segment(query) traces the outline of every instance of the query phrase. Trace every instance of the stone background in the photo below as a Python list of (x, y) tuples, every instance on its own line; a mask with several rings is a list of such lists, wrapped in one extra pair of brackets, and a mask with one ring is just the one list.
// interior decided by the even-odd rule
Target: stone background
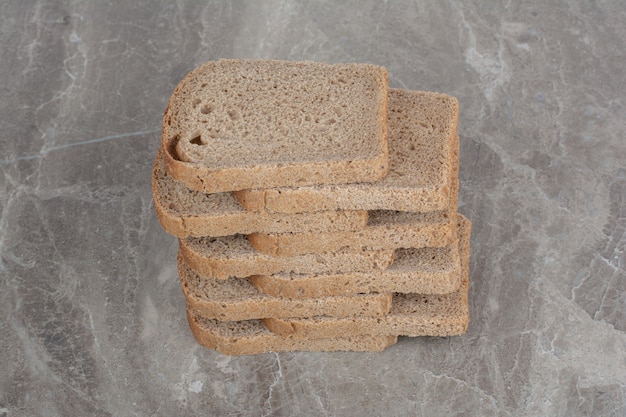
[[(156, 1), (0, 0), (0, 395), (0, 416), (297, 416), (413, 415), (422, 416), (626, 416), (626, 282), (624, 249), (626, 222), (626, 4), (620, 1), (493, 1), (468, 4), (452, 1)], [(198, 346), (187, 329), (183, 298), (175, 272), (176, 239), (164, 233), (154, 215), (149, 174), (157, 150), (162, 113), (175, 84), (199, 63), (221, 57), (366, 62), (387, 66), (392, 87), (446, 92), (460, 99), (460, 211), (473, 220), (470, 303), (472, 321), (465, 337), (403, 339), (383, 353), (284, 353), (232, 358)]]

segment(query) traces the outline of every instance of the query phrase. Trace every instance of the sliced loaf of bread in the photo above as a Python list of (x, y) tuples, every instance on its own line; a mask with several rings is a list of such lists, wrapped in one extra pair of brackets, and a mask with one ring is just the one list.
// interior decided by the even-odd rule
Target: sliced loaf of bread
[(223, 280), (203, 278), (189, 268), (179, 253), (178, 260), (179, 276), (188, 307), (193, 312), (205, 318), (223, 321), (234, 321), (256, 319), (271, 317), (309, 317), (323, 315), (342, 317), (361, 316), (377, 317), (388, 313), (391, 305), (392, 294), (364, 294), (360, 295), (299, 299), (270, 296), (262, 293), (252, 285), (248, 278), (230, 278)]
[(367, 223), (367, 211), (326, 211), (302, 214), (288, 214), (247, 211), (240, 205), (232, 194), (227, 192), (208, 194), (191, 190), (182, 183), (174, 180), (166, 171), (161, 150), (155, 160), (152, 179), (152, 187), (155, 210), (158, 218), (165, 231), (178, 237), (197, 236), (225, 236), (239, 233), (244, 234), (255, 232), (304, 232), (325, 233), (329, 231), (361, 230)]
[(176, 87), (170, 99), (163, 118), (162, 137), (166, 167), (175, 179), (183, 182), (192, 189), (209, 193), (257, 188), (322, 184), (338, 184), (357, 181), (378, 181), (388, 171), (387, 130), (388, 75), (383, 67), (365, 64), (337, 64), (259, 60), (220, 60), (208, 62), (191, 71)]
[(224, 322), (203, 318), (187, 310), (188, 323), (194, 336), (199, 343), (208, 348), (214, 349), (223, 354), (239, 356), (274, 352), (297, 351), (324, 352), (344, 351), (365, 352), (377, 352), (381, 351), (397, 342), (397, 336), (366, 336), (338, 337), (330, 339), (305, 339), (279, 336), (269, 331), (261, 320), (255, 320)]
[(469, 279), (469, 244), (471, 228), (471, 223), (459, 214), (460, 222), (461, 256), (463, 265), (461, 285), (459, 289), (451, 294), (437, 295), (409, 294), (395, 294), (389, 315), (382, 318), (354, 317), (348, 318), (326, 317), (322, 316), (306, 319), (276, 319), (270, 318), (264, 319), (265, 325), (274, 333), (285, 337), (312, 338), (326, 338), (341, 337), (367, 334), (376, 336), (391, 335), (416, 336), (447, 336), (465, 334), (469, 321), (468, 297)]
[(459, 160), (453, 156), (458, 148), (458, 101), (453, 97), (444, 94), (391, 89), (389, 95), (388, 127), (389, 131), (389, 173), (381, 180), (374, 183), (360, 183), (334, 186), (320, 185), (295, 188), (257, 189), (244, 190), (235, 193), (242, 206), (251, 211), (266, 210), (276, 212), (292, 213), (331, 210), (352, 210), (356, 209), (414, 211), (432, 211), (445, 209), (448, 205), (453, 167)]
[(393, 250), (363, 250), (359, 251), (347, 250), (317, 254), (310, 254), (287, 257), (275, 257), (261, 253), (255, 250), (243, 234), (223, 237), (191, 237), (179, 240), (179, 250), (189, 268), (206, 278), (225, 279), (231, 277), (249, 277), (255, 275), (270, 275), (282, 272), (305, 273), (334, 273), (341, 272), (368, 271), (373, 272), (386, 269), (393, 262)]
[(274, 296), (301, 298), (310, 298), (368, 293), (402, 293), (447, 294), (458, 290), (461, 282), (461, 265), (459, 245), (467, 244), (464, 240), (455, 240), (455, 242), (444, 247), (434, 247), (399, 249), (395, 249), (393, 262), (386, 270), (332, 274), (308, 274), (282, 273), (271, 275), (258, 275), (250, 277), (251, 282), (262, 292)]

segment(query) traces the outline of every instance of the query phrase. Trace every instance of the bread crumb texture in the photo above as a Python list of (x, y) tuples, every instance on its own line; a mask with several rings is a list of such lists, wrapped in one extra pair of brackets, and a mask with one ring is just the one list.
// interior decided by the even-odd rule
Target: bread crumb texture
[(380, 154), (386, 143), (380, 139), (385, 133), (381, 125), (381, 104), (386, 98), (386, 72), (384, 68), (365, 64), (335, 64), (262, 60), (221, 60), (208, 62), (192, 71), (175, 89), (164, 117), (164, 133), (166, 138), (179, 137), (176, 149), (178, 158), (183, 161), (201, 163), (214, 168), (314, 161), (365, 159)]

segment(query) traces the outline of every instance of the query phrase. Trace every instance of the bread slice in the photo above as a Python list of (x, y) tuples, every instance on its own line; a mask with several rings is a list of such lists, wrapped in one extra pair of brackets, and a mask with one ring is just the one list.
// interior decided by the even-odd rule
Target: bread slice
[(155, 160), (152, 177), (152, 186), (155, 210), (160, 223), (167, 232), (178, 237), (197, 236), (225, 236), (239, 233), (246, 234), (254, 232), (279, 232), (294, 231), (319, 233), (361, 229), (367, 225), (367, 211), (329, 211), (301, 214), (287, 214), (246, 211), (230, 192), (208, 194), (188, 189), (183, 183), (174, 180), (166, 171), (163, 159), (163, 153), (160, 149)]
[(257, 319), (268, 317), (309, 317), (321, 315), (327, 315), (340, 317), (359, 316), (381, 316), (388, 313), (391, 305), (392, 294), (366, 294), (362, 295), (299, 299), (270, 296), (262, 293), (251, 284), (248, 278), (231, 278), (224, 280), (202, 278), (185, 264), (184, 260), (179, 254), (178, 259), (179, 276), (188, 308), (195, 313), (205, 318), (223, 321), (233, 321)]
[(466, 243), (462, 240), (456, 240), (453, 244), (443, 247), (412, 248), (395, 250), (393, 263), (386, 270), (332, 274), (293, 274), (282, 273), (271, 275), (258, 275), (250, 277), (251, 283), (262, 292), (270, 295), (305, 299), (310, 298), (367, 293), (402, 293), (447, 294), (458, 290), (461, 282), (461, 264), (458, 246)]
[(223, 237), (191, 237), (179, 240), (179, 250), (188, 266), (202, 276), (208, 278), (225, 279), (231, 277), (248, 277), (254, 275), (269, 275), (281, 272), (309, 273), (329, 273), (359, 271), (374, 271), (386, 269), (393, 262), (393, 250), (365, 251), (342, 251), (317, 254), (311, 254), (288, 257), (275, 257), (260, 253), (253, 248), (244, 235), (234, 235)]
[(455, 293), (443, 295), (395, 294), (390, 314), (382, 318), (355, 317), (351, 318), (317, 317), (306, 319), (264, 319), (264, 324), (274, 333), (285, 337), (314, 338), (327, 338), (351, 336), (364, 334), (376, 336), (392, 335), (415, 336), (447, 336), (465, 334), (469, 321), (468, 297), (469, 279), (469, 241), (471, 229), (471, 222), (459, 214), (460, 223), (461, 254), (463, 266), (461, 286)]
[(451, 243), (454, 238), (453, 229), (450, 224), (450, 218), (446, 213), (441, 211), (426, 213), (414, 213), (391, 211), (374, 211), (369, 214), (369, 222), (366, 228), (357, 231), (335, 232), (316, 232), (271, 234), (263, 233), (255, 233), (248, 235), (248, 239), (253, 247), (259, 252), (278, 257), (338, 251), (344, 248), (351, 250), (359, 250), (366, 249), (373, 250), (392, 249), (400, 247), (440, 247)]
[(298, 351), (323, 352), (343, 351), (366, 352), (380, 352), (397, 342), (397, 336), (366, 336), (340, 337), (329, 339), (302, 339), (290, 337), (282, 337), (270, 332), (260, 320), (224, 322), (202, 318), (187, 310), (187, 316), (191, 331), (198, 342), (205, 347), (214, 349), (223, 354), (232, 355), (249, 355), (273, 352)]
[[(353, 231), (289, 233), (253, 233), (248, 235), (248, 239), (253, 247), (260, 252), (275, 256), (292, 256), (310, 253), (317, 253), (335, 251), (345, 248), (377, 250), (403, 248), (440, 247), (452, 244), (456, 237), (456, 214), (458, 190), (458, 177), (454, 176), (453, 185), (448, 207), (444, 210), (428, 212), (408, 212), (377, 210), (368, 213), (368, 224), (364, 229)], [(310, 215), (316, 213), (302, 213), (299, 215)]]
[(331, 210), (351, 210), (358, 209), (375, 210), (428, 211), (443, 210), (448, 206), (453, 164), (458, 162), (453, 158), (454, 150), (458, 148), (458, 103), (456, 98), (444, 94), (391, 89), (389, 95), (388, 127), (389, 131), (389, 174), (374, 184), (366, 183), (333, 186), (321, 185), (296, 188), (260, 189), (245, 190), (235, 193), (241, 204), (250, 211), (266, 210), (276, 212), (292, 213)]
[[(292, 256), (301, 254), (334, 251), (344, 248), (365, 249), (381, 249), (439, 247), (451, 244), (456, 238), (456, 216), (458, 197), (458, 146), (455, 145), (453, 155), (453, 174), (451, 180), (451, 189), (448, 206), (443, 210), (427, 212), (407, 212), (383, 210), (375, 210), (368, 213), (368, 226), (360, 230), (347, 232), (289, 233), (253, 233), (247, 236), (255, 250), (275, 256)], [(300, 213), (307, 216), (314, 213)]]
[(166, 149), (165, 162), (168, 170), (176, 180), (183, 181), (189, 188), (209, 193), (255, 188), (344, 183), (358, 181), (377, 181), (388, 172), (387, 121), (388, 74), (383, 67), (365, 64), (335, 64), (262, 60), (220, 60), (208, 62), (191, 71), (176, 87), (170, 99), (163, 118), (162, 145)]

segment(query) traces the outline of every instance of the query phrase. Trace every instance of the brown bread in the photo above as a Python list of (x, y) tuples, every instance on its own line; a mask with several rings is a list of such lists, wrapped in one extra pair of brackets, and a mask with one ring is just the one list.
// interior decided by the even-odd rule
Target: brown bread
[(257, 319), (268, 317), (308, 317), (320, 315), (343, 316), (382, 316), (389, 312), (392, 294), (366, 294), (350, 296), (327, 297), (303, 299), (270, 296), (262, 293), (251, 284), (248, 278), (231, 278), (224, 280), (202, 278), (188, 267), (179, 254), (178, 259), (179, 276), (188, 308), (197, 314), (205, 318), (223, 321), (235, 321)]
[(465, 244), (463, 240), (456, 240), (453, 244), (438, 248), (412, 248), (395, 250), (393, 263), (386, 270), (332, 274), (293, 274), (282, 273), (271, 275), (259, 275), (250, 277), (251, 282), (262, 292), (276, 296), (303, 298), (345, 295), (365, 293), (402, 293), (447, 294), (458, 290), (461, 280), (462, 267), (459, 254), (459, 244)]
[(376, 181), (382, 178), (388, 171), (387, 130), (388, 75), (383, 67), (365, 64), (335, 64), (262, 60), (220, 60), (205, 63), (192, 71), (175, 88), (163, 117), (162, 141), (167, 169), (176, 180), (184, 182), (189, 188), (209, 193), (256, 188), (326, 184), (338, 184), (357, 181)]
[(155, 209), (158, 218), (165, 231), (178, 237), (197, 236), (225, 236), (239, 233), (246, 234), (254, 232), (320, 232), (354, 230), (362, 229), (367, 223), (367, 211), (330, 211), (302, 214), (288, 214), (247, 211), (240, 205), (232, 194), (227, 192), (208, 194), (188, 189), (183, 183), (174, 180), (166, 171), (160, 150), (155, 160), (152, 179), (152, 186)]
[(204, 237), (191, 237), (179, 240), (179, 250), (188, 266), (202, 276), (209, 278), (225, 279), (231, 277), (246, 277), (262, 274), (266, 275), (284, 272), (307, 273), (321, 273), (384, 270), (393, 262), (393, 250), (351, 251), (347, 250), (317, 254), (309, 254), (290, 257), (275, 257), (260, 253), (254, 249), (243, 234), (230, 236), (212, 238)]
[(260, 320), (255, 320), (228, 322), (221, 322), (200, 317), (187, 310), (188, 323), (196, 340), (205, 347), (214, 349), (221, 353), (229, 355), (249, 355), (273, 352), (299, 351), (320, 352), (348, 351), (361, 352), (380, 352), (397, 342), (397, 336), (364, 336), (342, 337), (327, 339), (303, 339), (279, 336), (270, 332)]
[[(291, 256), (309, 253), (316, 253), (336, 251), (342, 248), (363, 249), (385, 249), (406, 248), (439, 247), (450, 244), (456, 239), (456, 214), (458, 190), (458, 177), (454, 176), (453, 185), (448, 208), (444, 210), (428, 212), (407, 212), (380, 210), (368, 211), (368, 225), (362, 229), (350, 231), (317, 232), (263, 233), (253, 233), (248, 235), (248, 239), (256, 250), (274, 256)], [(298, 214), (302, 216), (326, 212), (310, 212)]]
[(469, 244), (471, 228), (471, 223), (464, 217), (459, 214), (460, 224), (461, 254), (463, 266), (461, 287), (452, 294), (442, 295), (395, 294), (390, 314), (381, 318), (356, 317), (350, 318), (322, 317), (323, 316), (306, 319), (276, 319), (270, 318), (264, 319), (264, 323), (272, 332), (285, 337), (314, 338), (326, 338), (341, 337), (366, 334), (375, 336), (392, 335), (415, 336), (447, 336), (465, 334), (469, 321), (468, 297), (469, 279)]
[(325, 185), (303, 186), (295, 188), (259, 189), (244, 190), (234, 193), (245, 208), (251, 211), (266, 210), (276, 212), (292, 213), (331, 210), (353, 210), (358, 209), (375, 210), (422, 211), (442, 210), (447, 208), (454, 167), (458, 162), (453, 153), (458, 149), (458, 101), (453, 97), (444, 94), (393, 89), (389, 93), (388, 127), (389, 131), (389, 172), (382, 180), (372, 183), (360, 183), (340, 185)]

